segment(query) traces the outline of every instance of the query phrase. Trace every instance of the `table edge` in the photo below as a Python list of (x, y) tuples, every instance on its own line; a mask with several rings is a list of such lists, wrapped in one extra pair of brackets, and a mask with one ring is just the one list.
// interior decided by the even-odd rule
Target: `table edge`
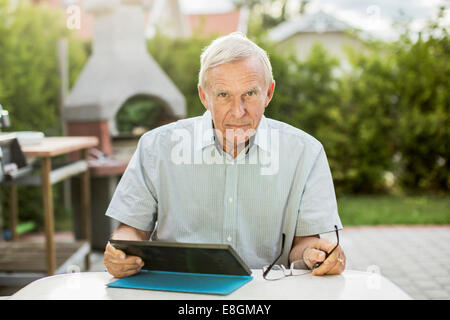
[(84, 149), (95, 147), (99, 144), (99, 139), (94, 136), (73, 136), (67, 137), (45, 137), (44, 139), (60, 140), (58, 139), (75, 140), (77, 139), (80, 140), (82, 139), (85, 140), (77, 145), (73, 145), (66, 147), (45, 151), (40, 150), (36, 149), (39, 145), (24, 146), (20, 148), (26, 157), (52, 157), (77, 151)]

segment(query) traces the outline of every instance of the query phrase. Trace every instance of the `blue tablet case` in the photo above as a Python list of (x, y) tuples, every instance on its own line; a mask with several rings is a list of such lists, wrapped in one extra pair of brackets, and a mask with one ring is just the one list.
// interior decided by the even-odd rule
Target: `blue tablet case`
[(141, 270), (138, 274), (111, 282), (106, 286), (111, 287), (141, 289), (159, 290), (209, 294), (226, 295), (231, 293), (253, 279), (253, 276), (230, 275), (191, 273)]

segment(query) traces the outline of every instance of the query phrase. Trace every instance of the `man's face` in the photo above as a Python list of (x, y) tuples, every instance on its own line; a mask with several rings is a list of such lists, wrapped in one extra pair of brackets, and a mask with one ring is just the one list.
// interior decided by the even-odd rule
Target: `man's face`
[(221, 65), (208, 70), (206, 88), (198, 87), (201, 100), (206, 109), (210, 110), (214, 123), (215, 129), (219, 131), (225, 139), (223, 142), (235, 146), (249, 139), (249, 137), (255, 133), (264, 112), (265, 108), (269, 103), (273, 95), (274, 87), (274, 81), (268, 87), (265, 82), (264, 71), (262, 62), (254, 56), (246, 59)]

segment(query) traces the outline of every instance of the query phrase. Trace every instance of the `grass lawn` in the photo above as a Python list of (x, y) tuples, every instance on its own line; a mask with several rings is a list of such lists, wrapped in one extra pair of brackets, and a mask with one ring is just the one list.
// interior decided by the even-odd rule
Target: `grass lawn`
[(342, 223), (347, 226), (366, 225), (421, 224), (434, 224), (439, 225), (450, 224), (450, 197), (425, 196), (361, 196), (350, 195), (338, 197), (338, 203), (339, 213)]

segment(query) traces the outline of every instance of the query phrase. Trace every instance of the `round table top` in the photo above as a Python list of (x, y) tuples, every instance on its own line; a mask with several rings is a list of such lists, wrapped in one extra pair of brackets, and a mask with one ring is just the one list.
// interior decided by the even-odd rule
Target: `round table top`
[(388, 279), (379, 274), (367, 272), (348, 270), (344, 271), (341, 275), (313, 276), (310, 272), (303, 275), (287, 277), (276, 281), (268, 281), (263, 279), (261, 270), (252, 270), (253, 280), (226, 296), (150, 290), (142, 290), (107, 287), (108, 283), (116, 279), (106, 272), (88, 272), (63, 274), (41, 278), (31, 283), (11, 296), (10, 299), (37, 299), (44, 300), (48, 299), (91, 300), (106, 300), (115, 299), (126, 300), (130, 299), (135, 300), (147, 299), (158, 300), (201, 300), (224, 299), (240, 300), (244, 299), (261, 300), (308, 300), (371, 299), (412, 299), (406, 293)]

